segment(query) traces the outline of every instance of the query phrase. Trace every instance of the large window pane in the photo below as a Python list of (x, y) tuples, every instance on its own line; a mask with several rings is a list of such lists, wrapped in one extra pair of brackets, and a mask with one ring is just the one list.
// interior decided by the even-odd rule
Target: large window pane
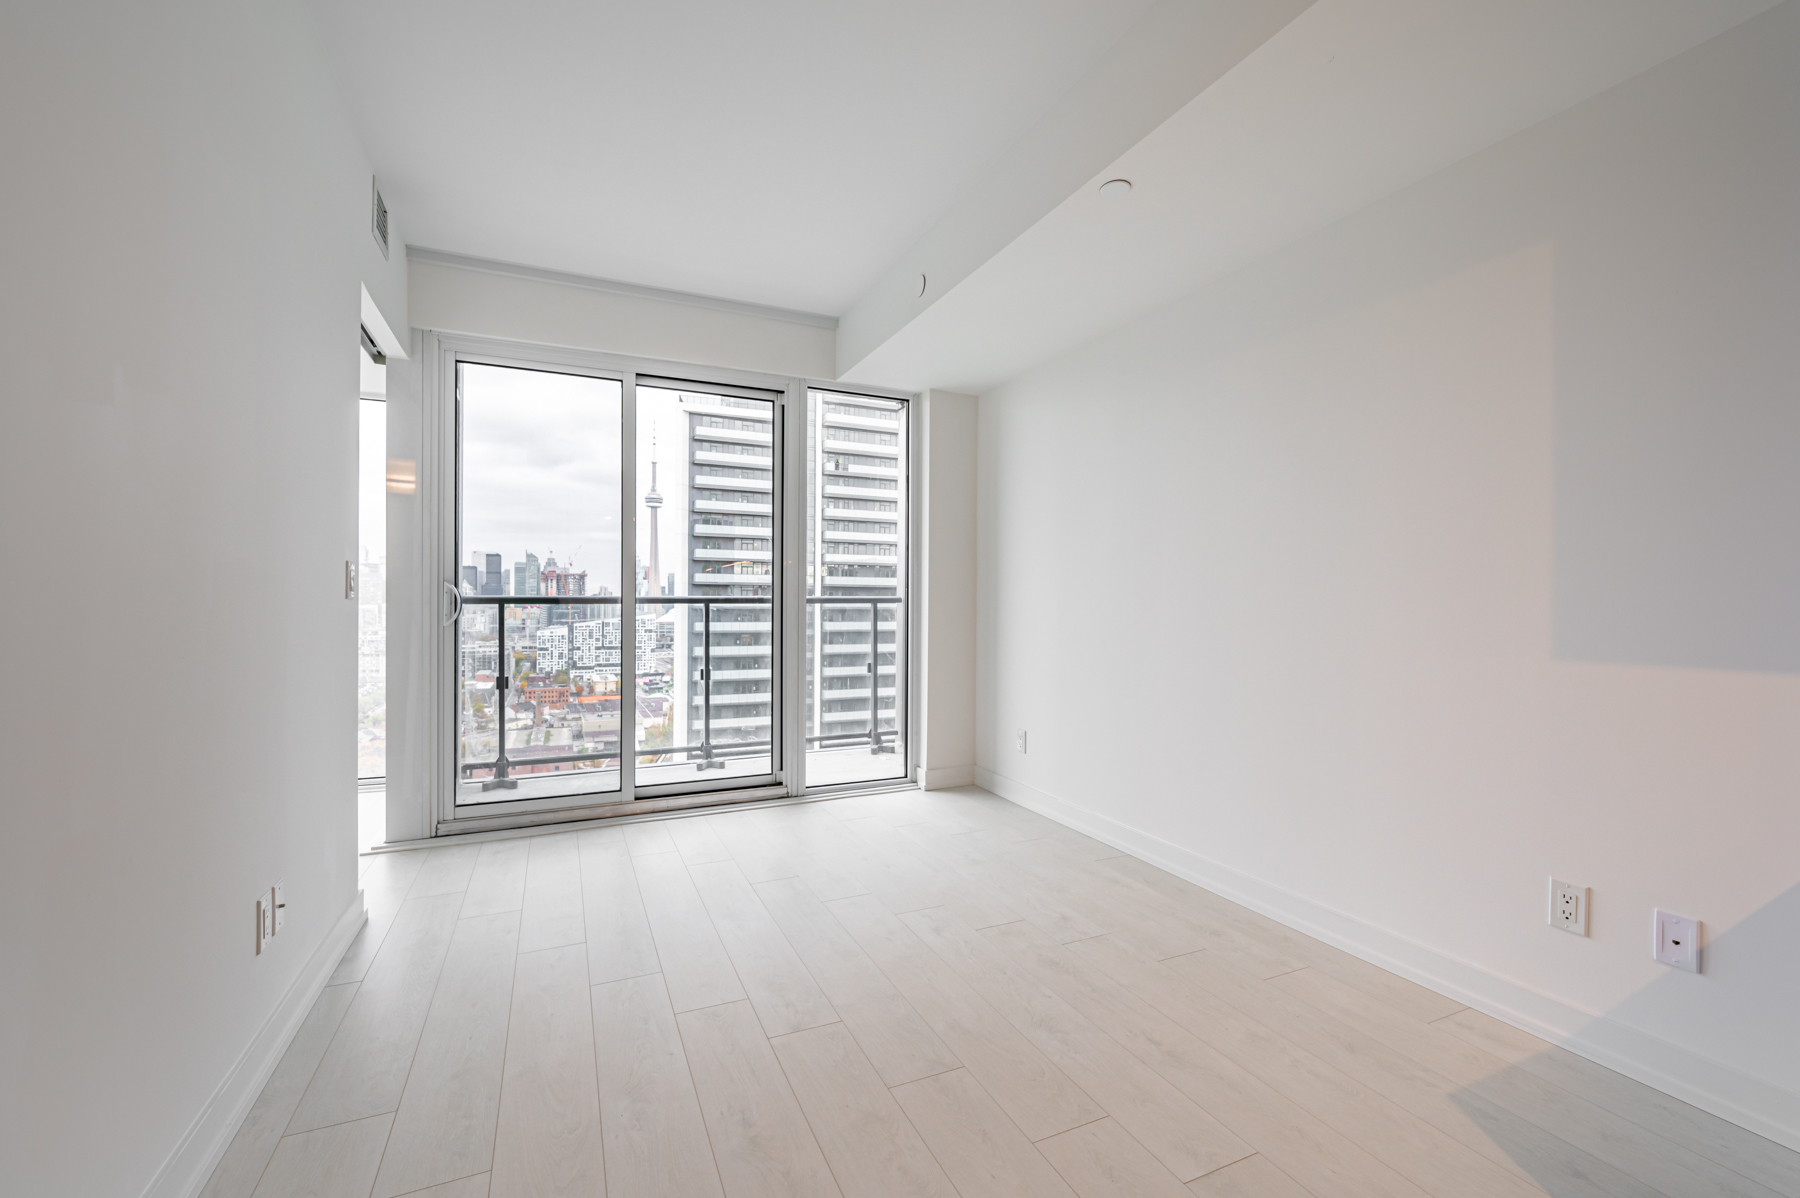
[(621, 746), (620, 588), (622, 385), (616, 380), (464, 362), (458, 369), (460, 454), (458, 554), (463, 610), (459, 623), (459, 803), (500, 801), (618, 790)]
[(640, 728), (637, 787), (772, 774), (777, 717), (772, 579), (776, 549), (773, 444), (775, 402), (770, 399), (640, 383), (636, 390), (638, 443), (637, 660), (636, 697)]
[(808, 492), (806, 708), (807, 784), (816, 786), (904, 777), (906, 765), (905, 651), (908, 505), (907, 490), (906, 405), (901, 401), (811, 390), (808, 399)]

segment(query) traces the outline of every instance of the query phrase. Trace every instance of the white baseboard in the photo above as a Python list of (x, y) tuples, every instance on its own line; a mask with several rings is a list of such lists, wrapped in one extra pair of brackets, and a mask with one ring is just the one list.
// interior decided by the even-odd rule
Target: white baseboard
[(965, 765), (933, 769), (922, 766), (917, 769), (918, 783), (921, 788), (927, 790), (943, 789), (974, 784), (976, 767), (972, 765)]
[(1162, 838), (1075, 805), (1029, 785), (977, 765), (974, 782), (993, 793), (1129, 853), (1255, 911), (1787, 1147), (1800, 1151), (1800, 1095), (1632, 1028), (1606, 1016), (1587, 1011), (1282, 888), (1263, 882)]
[(300, 971), (253, 1040), (247, 1046), (145, 1190), (142, 1198), (193, 1198), (201, 1191), (333, 972), (367, 917), (362, 890), (358, 893)]

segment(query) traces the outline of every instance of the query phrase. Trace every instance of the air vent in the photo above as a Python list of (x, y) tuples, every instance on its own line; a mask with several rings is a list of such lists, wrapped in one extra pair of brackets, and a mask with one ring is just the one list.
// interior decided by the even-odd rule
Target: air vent
[(377, 185), (376, 181), (372, 178), (372, 231), (385, 259), (389, 257), (389, 222), (388, 211)]

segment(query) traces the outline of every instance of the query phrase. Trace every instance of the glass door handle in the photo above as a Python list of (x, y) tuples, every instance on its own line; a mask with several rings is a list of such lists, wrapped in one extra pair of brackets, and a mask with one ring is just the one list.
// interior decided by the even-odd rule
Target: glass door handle
[(462, 601), (459, 589), (453, 584), (446, 581), (443, 585), (453, 601), (447, 614), (443, 619), (443, 625), (448, 626), (456, 621), (460, 615), (462, 607)]

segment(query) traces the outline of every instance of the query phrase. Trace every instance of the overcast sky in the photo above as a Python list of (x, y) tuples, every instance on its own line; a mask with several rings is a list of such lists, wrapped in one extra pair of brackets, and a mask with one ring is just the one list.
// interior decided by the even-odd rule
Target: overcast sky
[[(613, 380), (465, 363), (463, 370), (462, 546), (459, 567), (468, 563), (470, 552), (497, 552), (508, 572), (530, 552), (542, 563), (554, 554), (560, 566), (587, 571), (589, 594), (602, 585), (620, 593), (618, 545), (621, 385)], [(649, 521), (641, 497), (649, 488), (653, 456), (659, 463), (661, 574), (655, 589), (673, 572), (678, 595), (690, 592), (685, 555), (688, 512), (686, 403), (701, 396), (642, 386), (638, 390), (638, 450), (637, 557), (646, 567), (649, 561)], [(359, 538), (362, 554), (375, 561), (385, 557), (385, 403), (363, 402), (359, 470)]]
[(543, 563), (553, 555), (561, 568), (587, 571), (587, 593), (596, 593), (602, 585), (619, 594), (619, 479), (622, 385), (614, 380), (464, 363), (463, 371), (462, 564), (468, 564), (470, 552), (498, 552), (508, 571), (530, 551)]

